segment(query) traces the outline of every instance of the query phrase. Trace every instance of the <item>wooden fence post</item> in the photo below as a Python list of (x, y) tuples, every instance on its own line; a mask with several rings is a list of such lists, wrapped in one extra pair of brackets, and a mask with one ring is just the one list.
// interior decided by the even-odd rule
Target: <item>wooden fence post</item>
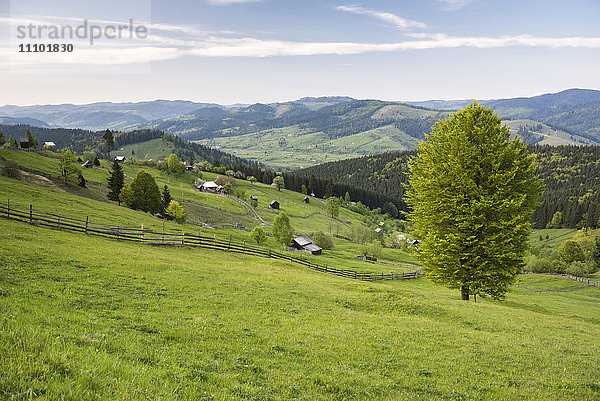
[(182, 230), (182, 245), (184, 245), (185, 239), (185, 232), (183, 228)]
[(87, 234), (89, 221), (89, 216), (86, 216), (86, 223), (85, 230), (85, 234)]
[(213, 246), (216, 248), (216, 235), (215, 233), (214, 238)]
[(7, 199), (7, 218), (10, 218), (10, 199)]
[(272, 257), (271, 252), (271, 247), (269, 247), (269, 258), (271, 258)]
[(245, 239), (243, 242), (243, 252), (245, 255), (245, 250), (246, 246)]
[(228, 252), (230, 249), (232, 237), (232, 234), (231, 233), (229, 237)]
[(61, 221), (61, 217), (59, 213), (58, 218), (58, 223), (57, 228), (60, 229)]
[(144, 225), (142, 222), (141, 227), (141, 242), (144, 242)]
[(165, 220), (163, 217), (162, 226), (162, 243), (164, 243), (164, 239), (165, 227)]
[(202, 247), (202, 238), (201, 234), (203, 233), (199, 232), (198, 239), (199, 243), (199, 247)]
[(29, 222), (32, 223), (32, 204), (30, 204), (29, 213)]

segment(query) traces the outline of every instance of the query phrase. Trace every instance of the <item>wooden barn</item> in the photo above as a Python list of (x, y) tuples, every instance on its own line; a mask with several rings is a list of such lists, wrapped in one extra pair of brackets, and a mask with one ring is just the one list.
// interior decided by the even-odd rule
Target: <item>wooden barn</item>
[(306, 235), (302, 235), (302, 236), (295, 238), (292, 243), (292, 248), (302, 251), (310, 253), (313, 255), (322, 255), (322, 248), (312, 243), (312, 240)]
[(253, 195), (249, 198), (253, 201), (258, 201), (258, 197), (257, 195)]
[(29, 140), (25, 137), (23, 137), (19, 139), (19, 143), (20, 147), (24, 149), (28, 149), (30, 146)]
[(304, 202), (308, 204), (309, 202), (310, 204), (310, 200), (308, 196), (305, 196), (304, 198)]
[(277, 211), (280, 207), (280, 205), (278, 201), (274, 200), (273, 199), (270, 203), (270, 207), (273, 209), (277, 209)]

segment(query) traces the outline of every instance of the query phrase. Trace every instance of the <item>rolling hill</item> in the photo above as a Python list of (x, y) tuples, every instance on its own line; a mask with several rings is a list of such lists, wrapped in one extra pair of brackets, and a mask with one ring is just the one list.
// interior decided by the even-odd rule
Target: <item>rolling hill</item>
[[(600, 331), (598, 287), (580, 287), (567, 278), (525, 274), (503, 302), (479, 298), (477, 303), (460, 301), (456, 290), (435, 286), (425, 278), (380, 282), (365, 282), (326, 274), (283, 260), (275, 260), (203, 248), (134, 243), (1, 218), (2, 242), (0, 249), (0, 305), (2, 325), (0, 332), (0, 394), (2, 399), (182, 399), (205, 400), (446, 400), (450, 399), (503, 400), (597, 399), (600, 389), (596, 344)], [(108, 169), (104, 161), (102, 166), (83, 170), (90, 188), (73, 188), (28, 173), (22, 181), (0, 176), (0, 197), (11, 199), (11, 204), (50, 211), (62, 215), (117, 226), (140, 227), (160, 232), (162, 221), (151, 215), (100, 200)], [(191, 175), (171, 176), (145, 166), (161, 185), (169, 184), (174, 198), (185, 203), (190, 214), (225, 222), (229, 219), (253, 220), (240, 203), (224, 197), (197, 193), (190, 184)], [(300, 194), (256, 184), (247, 191), (260, 191), (259, 213), (268, 217), (273, 213), (261, 211), (269, 198), (277, 196), (301, 230), (328, 229), (330, 218), (319, 212), (323, 201), (316, 199), (305, 205)], [(411, 257), (400, 250), (385, 248), (384, 261), (368, 262), (355, 258), (357, 248), (348, 241), (336, 238), (336, 248), (321, 259), (361, 269), (395, 269)], [(0, 155), (26, 166), (56, 174), (57, 160), (42, 153), (1, 149)], [(248, 232), (226, 228), (213, 230), (197, 225), (202, 219), (183, 226), (166, 221), (166, 232), (202, 233), (237, 240), (248, 239)], [(362, 226), (364, 217), (343, 208), (341, 219)], [(128, 182), (142, 166), (124, 164)], [(269, 236), (267, 245), (277, 246)]]

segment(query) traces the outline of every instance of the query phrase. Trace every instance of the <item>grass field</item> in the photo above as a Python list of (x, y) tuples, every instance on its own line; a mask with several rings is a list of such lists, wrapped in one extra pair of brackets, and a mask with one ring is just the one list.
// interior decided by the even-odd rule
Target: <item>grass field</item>
[[(109, 202), (106, 197), (107, 188), (105, 184), (110, 170), (106, 161), (102, 161), (102, 166), (82, 171), (88, 183), (87, 190), (74, 185), (68, 187), (34, 176), (25, 176), (22, 181), (0, 177), (0, 198), (4, 203), (9, 197), (13, 204), (23, 207), (31, 206), (40, 211), (58, 213), (85, 220), (87, 216), (94, 222), (134, 227), (143, 227), (157, 231), (162, 230), (162, 221), (147, 214), (136, 212)], [(191, 185), (196, 176), (189, 174), (178, 176), (169, 175), (157, 169), (124, 163), (123, 167), (127, 182), (131, 182), (140, 170), (144, 169), (154, 177), (159, 187), (168, 186), (174, 199), (184, 204), (188, 214), (188, 224), (183, 226), (169, 222), (166, 223), (166, 230), (199, 233), (224, 239), (231, 236), (234, 241), (251, 241), (249, 232), (230, 228), (206, 229), (198, 225), (205, 223), (217, 228), (242, 223), (248, 230), (262, 224), (243, 204), (232, 198), (199, 192)], [(269, 207), (269, 202), (274, 199), (280, 201), (281, 211), (289, 215), (294, 232), (299, 235), (322, 231), (349, 237), (352, 229), (365, 226), (363, 216), (341, 207), (339, 220), (326, 216), (323, 199), (311, 198), (309, 205), (303, 202), (304, 195), (286, 190), (279, 191), (271, 186), (259, 183), (252, 185), (247, 181), (237, 179), (237, 184), (246, 191), (246, 201), (253, 194), (259, 195), (259, 204), (256, 211), (266, 223), (263, 228), (269, 233), (271, 225), (277, 213)], [(414, 258), (397, 250), (384, 249), (383, 258), (376, 263), (367, 262), (356, 258), (360, 253), (360, 246), (349, 241), (335, 238), (336, 249), (324, 252), (321, 264), (370, 272), (411, 271), (416, 270)], [(54, 176), (58, 176), (58, 160), (36, 153), (0, 149), (0, 156), (17, 161), (21, 165), (36, 169)], [(281, 245), (269, 236), (263, 246), (281, 249)], [(215, 180), (218, 174), (203, 172), (203, 180)]]
[(390, 151), (414, 149), (419, 141), (391, 125), (335, 139), (329, 138), (326, 134), (319, 132), (306, 132), (295, 126), (257, 132), (240, 136), (211, 138), (199, 142), (207, 146), (216, 147), (221, 150), (246, 159), (258, 160), (266, 166), (278, 170), (291, 170), (310, 166), (326, 162), (346, 159)]
[[(2, 236), (0, 282), (0, 399), (92, 400), (117, 399), (262, 400), (448, 400), (595, 400), (600, 396), (599, 338), (600, 332), (599, 299), (576, 293), (540, 295), (516, 288), (503, 303), (485, 300), (476, 303), (459, 301), (458, 291), (433, 286), (425, 279), (380, 283), (357, 282), (325, 275), (286, 263), (207, 250), (132, 244), (58, 231), (0, 219)], [(529, 286), (543, 286), (548, 276), (525, 275), (522, 281)]]

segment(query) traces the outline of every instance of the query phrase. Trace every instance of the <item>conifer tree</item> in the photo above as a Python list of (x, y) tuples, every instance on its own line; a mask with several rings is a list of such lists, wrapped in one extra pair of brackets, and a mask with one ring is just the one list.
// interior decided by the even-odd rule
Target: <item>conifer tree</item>
[(0, 129), (0, 146), (3, 146), (6, 142), (6, 140), (2, 131)]
[(114, 160), (112, 166), (112, 171), (108, 179), (108, 185), (109, 191), (107, 195), (109, 200), (117, 201), (120, 205), (121, 201), (119, 196), (124, 185), (124, 175), (121, 164)]
[(112, 133), (109, 129), (106, 129), (106, 130), (103, 135), (104, 142), (107, 149), (108, 156), (108, 160), (110, 160), (110, 151), (112, 147), (114, 144), (114, 137)]
[(168, 209), (170, 202), (171, 204), (172, 198), (169, 189), (167, 185), (164, 185), (161, 195), (162, 212), (161, 213), (164, 217), (167, 207)]
[(533, 157), (528, 154), (526, 146), (519, 139), (509, 140), (509, 130), (492, 110), (474, 103), (445, 120), (437, 123), (425, 141), (419, 145), (418, 153), (411, 161), (407, 201), (412, 210), (409, 214), (415, 237), (422, 241), (417, 256), (423, 263), (430, 279), (447, 287), (460, 289), (462, 300), (469, 300), (469, 295), (488, 295), (496, 299), (502, 298), (521, 271), (530, 227), (530, 217), (542, 190), (542, 184), (534, 175)]

